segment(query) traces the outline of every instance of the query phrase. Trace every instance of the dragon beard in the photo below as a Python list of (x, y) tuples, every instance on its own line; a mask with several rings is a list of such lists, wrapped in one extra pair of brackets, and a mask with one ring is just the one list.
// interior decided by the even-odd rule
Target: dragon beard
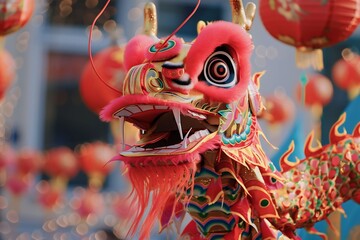
[(127, 175), (133, 187), (132, 191), (130, 194), (129, 199), (132, 205), (131, 207), (132, 219), (130, 229), (128, 235), (133, 236), (140, 225), (142, 225), (140, 232), (140, 239), (149, 239), (151, 230), (156, 220), (163, 215), (164, 210), (166, 206), (172, 206), (172, 211), (168, 217), (170, 220), (174, 216), (176, 207), (180, 200), (187, 203), (190, 199), (192, 194), (197, 161), (193, 161), (177, 165), (173, 165), (137, 167), (127, 166)]

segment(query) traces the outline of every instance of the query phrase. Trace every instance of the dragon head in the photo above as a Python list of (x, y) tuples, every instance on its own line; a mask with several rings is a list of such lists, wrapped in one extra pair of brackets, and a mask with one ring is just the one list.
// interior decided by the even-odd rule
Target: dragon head
[[(250, 59), (253, 46), (249, 30), (254, 16), (255, 5), (250, 3), (244, 8), (241, 1), (230, 0), (233, 11), (233, 22), (218, 21), (207, 24), (200, 21), (197, 27), (198, 35), (192, 42), (186, 42), (180, 38), (171, 35), (165, 39), (160, 39), (156, 36), (157, 28), (155, 4), (147, 4), (144, 11), (145, 21), (144, 34), (138, 35), (128, 42), (124, 54), (125, 66), (128, 72), (123, 84), (123, 96), (114, 100), (104, 108), (101, 114), (102, 119), (110, 121), (118, 118), (122, 127), (126, 121), (140, 129), (140, 140), (135, 144), (123, 150), (118, 157), (125, 164), (128, 176), (134, 188), (136, 206), (132, 228), (130, 232), (134, 233), (149, 203), (153, 203), (142, 227), (143, 236), (147, 236), (157, 215), (163, 216), (167, 206), (172, 206), (173, 216), (177, 203), (191, 199), (195, 176), (204, 159), (215, 157), (220, 148), (230, 159), (233, 154), (238, 162), (247, 159), (262, 158), (262, 150), (246, 148), (258, 144), (257, 136), (258, 132), (256, 117), (262, 109), (262, 103), (258, 90), (260, 73), (251, 78)], [(242, 157), (235, 153), (240, 149), (248, 149)], [(172, 221), (169, 217), (161, 220), (163, 226)], [(122, 133), (127, 131), (120, 127)]]
[(221, 21), (210, 23), (198, 22), (198, 37), (191, 42), (186, 42), (182, 39), (174, 36), (165, 39), (156, 38), (156, 13), (154, 4), (145, 5), (145, 34), (139, 35), (130, 40), (125, 50), (125, 64), (128, 72), (123, 84), (123, 96), (110, 103), (102, 112), (102, 118), (109, 121), (117, 118), (122, 122), (126, 121), (131, 123), (141, 130), (140, 139), (134, 146), (120, 153), (121, 158), (124, 162), (133, 166), (162, 165), (177, 165), (191, 161), (199, 161), (199, 154), (215, 147), (237, 147), (246, 145), (250, 138), (253, 118), (262, 108), (258, 87), (257, 77), (251, 80), (250, 65), (250, 55), (253, 48), (251, 37), (246, 29), (250, 27), (254, 9), (253, 4), (245, 9), (250, 13), (239, 17), (244, 10), (240, 1), (231, 1), (233, 8), (233, 23)]

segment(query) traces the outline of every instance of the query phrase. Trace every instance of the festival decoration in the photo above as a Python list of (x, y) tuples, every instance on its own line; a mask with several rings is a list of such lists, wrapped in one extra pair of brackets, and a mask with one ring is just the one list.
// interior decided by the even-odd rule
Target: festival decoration
[(358, 95), (360, 91), (360, 55), (348, 51), (346, 48), (343, 52), (344, 57), (337, 61), (334, 65), (332, 69), (332, 76), (335, 84), (340, 88), (347, 91), (350, 99), (354, 99)]
[(152, 3), (145, 6), (145, 35), (134, 36), (125, 49), (125, 64), (129, 70), (123, 84), (123, 95), (106, 106), (101, 113), (102, 119), (107, 121), (120, 120), (120, 132), (124, 132), (123, 123), (130, 122), (141, 130), (140, 140), (130, 148), (120, 152), (117, 158), (125, 164), (127, 175), (133, 187), (130, 197), (131, 204), (136, 210), (132, 215), (129, 236), (133, 236), (139, 229), (139, 239), (147, 239), (157, 218), (162, 230), (172, 225), (179, 226), (178, 221), (185, 212), (193, 218), (181, 234), (182, 239), (276, 239), (279, 231), (285, 238), (298, 239), (295, 229), (304, 228), (311, 232), (317, 233), (313, 227), (315, 223), (325, 219), (330, 213), (341, 209), (341, 204), (351, 199), (359, 203), (359, 183), (360, 173), (357, 167), (360, 163), (360, 123), (356, 126), (353, 134), (338, 131), (347, 116), (343, 114), (330, 131), (330, 145), (312, 147), (313, 133), (306, 138), (305, 159), (292, 162), (287, 159), (294, 149), (293, 143), (280, 159), (281, 171), (277, 170), (263, 151), (259, 137), (263, 135), (257, 117), (263, 109), (259, 90), (259, 73), (251, 79), (250, 60), (253, 43), (247, 31), (251, 26), (255, 11), (255, 5), (250, 3), (244, 8), (241, 1), (230, 1), (233, 12), (233, 22), (217, 21), (207, 25), (202, 22), (198, 28), (198, 36), (194, 41), (186, 42), (174, 36), (175, 32), (165, 39), (156, 38), (156, 8)]
[(42, 155), (38, 151), (27, 149), (23, 149), (22, 151), (21, 149), (17, 155), (17, 165), (18, 171), (22, 173), (23, 174), (35, 174), (39, 172), (42, 167), (43, 161)]
[(296, 62), (299, 67), (304, 68), (311, 66), (320, 71), (323, 67), (322, 53), (321, 49), (335, 44), (347, 39), (355, 30), (359, 24), (360, 16), (360, 0), (346, 0), (342, 1), (334, 0), (317, 1), (307, 0), (290, 0), (286, 1), (276, 0), (259, 0), (260, 11), (259, 9), (261, 19), (266, 29), (273, 37), (282, 42), (296, 48)]
[(15, 61), (10, 53), (5, 49), (0, 47), (0, 64), (1, 68), (0, 75), (0, 101), (5, 95), (6, 91), (11, 84), (12, 82), (15, 78), (16, 74), (16, 65)]
[(16, 31), (23, 27), (30, 19), (34, 10), (35, 0), (2, 0), (0, 3), (0, 36), (6, 35)]
[[(123, 61), (124, 47), (116, 45), (115, 46), (111, 46), (102, 50), (95, 55), (93, 59), (95, 71), (90, 61), (86, 64), (81, 77), (79, 87), (81, 96), (86, 106), (94, 112), (99, 113), (102, 108), (112, 100), (120, 96), (121, 96), (121, 82), (123, 81), (125, 73), (124, 70)], [(94, 72), (98, 72), (99, 76)]]
[(105, 178), (113, 168), (115, 164), (108, 163), (115, 154), (115, 150), (107, 144), (100, 142), (95, 142), (93, 143), (86, 143), (81, 145), (79, 149), (78, 156), (79, 162), (83, 171), (88, 175), (89, 179), (89, 187), (101, 188), (102, 185)]

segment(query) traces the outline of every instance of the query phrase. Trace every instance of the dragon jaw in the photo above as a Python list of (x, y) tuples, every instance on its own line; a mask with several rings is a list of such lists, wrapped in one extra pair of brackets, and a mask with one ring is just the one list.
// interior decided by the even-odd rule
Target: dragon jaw
[(120, 159), (125, 162), (133, 166), (177, 165), (185, 163), (199, 160), (199, 155), (209, 149), (218, 148), (221, 144), (221, 139), (219, 133), (219, 125), (223, 117), (215, 112), (221, 109), (225, 109), (225, 107), (218, 104), (211, 105), (202, 103), (201, 99), (193, 100), (189, 99), (189, 103), (179, 103), (146, 96), (125, 96), (111, 103), (108, 107), (104, 109), (103, 118), (111, 117), (119, 118), (121, 122), (127, 121), (133, 124), (141, 130), (140, 140), (130, 148), (125, 150), (120, 153)]

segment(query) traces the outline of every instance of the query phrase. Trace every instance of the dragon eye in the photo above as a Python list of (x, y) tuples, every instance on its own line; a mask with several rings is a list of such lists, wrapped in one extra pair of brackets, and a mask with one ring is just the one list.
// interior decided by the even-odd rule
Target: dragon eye
[(210, 85), (225, 88), (230, 88), (235, 85), (237, 80), (236, 75), (236, 66), (234, 61), (230, 54), (225, 51), (216, 51), (205, 61), (204, 67), (201, 78), (206, 81)]

